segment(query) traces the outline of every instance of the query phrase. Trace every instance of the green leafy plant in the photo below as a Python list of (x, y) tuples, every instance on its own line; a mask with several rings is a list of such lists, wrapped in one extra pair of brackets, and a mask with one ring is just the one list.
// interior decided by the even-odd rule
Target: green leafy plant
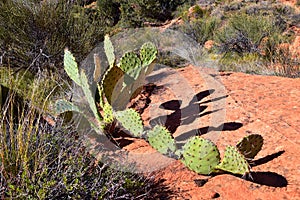
[(249, 165), (244, 156), (239, 152), (238, 152), (236, 148), (232, 146), (228, 146), (225, 151), (223, 160), (222, 161), (219, 165), (215, 166), (215, 169), (219, 169), (225, 171), (235, 174), (246, 175), (244, 174), (249, 173)]
[(160, 125), (156, 125), (153, 129), (147, 132), (146, 136), (149, 143), (149, 144), (159, 152), (166, 155), (174, 155), (176, 150), (176, 144), (174, 138), (173, 139), (170, 133), (165, 127)]
[[(182, 26), (180, 26), (181, 31), (182, 31), (199, 43), (200, 45), (204, 45), (206, 41), (214, 39), (217, 29), (221, 21), (217, 18), (209, 15), (208, 11), (204, 10), (203, 10), (199, 17), (185, 20)], [(199, 7), (195, 6), (194, 9), (198, 8)]]
[(67, 1), (63, 0), (53, 1), (41, 1), (31, 0), (13, 1), (0, 1), (0, 54), (2, 58), (2, 65), (14, 68), (23, 68), (28, 69), (35, 74), (46, 69), (57, 72), (57, 69), (63, 69), (62, 57), (64, 48), (68, 46), (76, 56), (77, 59), (81, 61), (99, 41), (103, 38), (108, 26), (102, 17), (100, 11), (94, 9), (86, 8), (80, 5), (80, 1)]
[(143, 126), (141, 118), (139, 114), (132, 109), (127, 109), (125, 110), (116, 112), (115, 115), (116, 119), (121, 123), (123, 127), (127, 129), (134, 137), (141, 137), (143, 132)]
[[(81, 135), (74, 130), (72, 126), (66, 127), (58, 120), (55, 126), (52, 126), (44, 120), (45, 113), (40, 110), (36, 110), (34, 102), (36, 97), (34, 92), (29, 92), (33, 95), (30, 101), (22, 101), (20, 97), (16, 93), (11, 90), (7, 92), (3, 89), (0, 96), (3, 101), (1, 104), (0, 135), (0, 196), (4, 199), (64, 199), (68, 198), (77, 199), (132, 199), (138, 197), (145, 197), (151, 193), (155, 184), (149, 179), (134, 173), (134, 167), (119, 166), (118, 164), (109, 163), (104, 160), (97, 160), (86, 149), (84, 140), (81, 139)], [(68, 105), (67, 104), (60, 101), (60, 104)], [(44, 103), (45, 108), (48, 103)]]
[(187, 1), (179, 0), (128, 0), (119, 0), (121, 13), (120, 25), (127, 27), (139, 27), (144, 26), (144, 22), (159, 23), (164, 22), (171, 19), (173, 15), (173, 13), (177, 8), (179, 6), (185, 3)]

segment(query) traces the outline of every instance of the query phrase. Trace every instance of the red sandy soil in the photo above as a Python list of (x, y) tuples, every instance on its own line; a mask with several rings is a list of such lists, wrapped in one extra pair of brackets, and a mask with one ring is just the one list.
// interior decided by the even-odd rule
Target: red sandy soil
[[(163, 78), (156, 82), (160, 87), (154, 91), (150, 97), (151, 101), (150, 106), (145, 109), (142, 115), (145, 125), (148, 125), (150, 120), (162, 114), (168, 114), (170, 119), (168, 123), (169, 127), (177, 123), (176, 115), (172, 115), (172, 110), (161, 109), (161, 104), (176, 100), (182, 100), (180, 108), (182, 112), (177, 115), (181, 121), (181, 125), (174, 131), (173, 136), (179, 138), (192, 129), (197, 129), (203, 133), (202, 137), (213, 138), (221, 152), (221, 158), (226, 145), (234, 145), (243, 137), (251, 133), (261, 134), (264, 139), (264, 146), (255, 159), (257, 164), (252, 169), (252, 174), (253, 181), (246, 180), (236, 176), (228, 174), (217, 175), (212, 177), (199, 175), (189, 170), (179, 161), (167, 162), (166, 167), (154, 171), (157, 181), (162, 180), (173, 192), (171, 199), (250, 199), (300, 199), (300, 120), (299, 116), (300, 112), (300, 79), (294, 79), (271, 76), (250, 75), (242, 73), (217, 73), (212, 70), (202, 69), (190, 66), (180, 69), (166, 69), (157, 72), (152, 77), (160, 73), (164, 74)], [(147, 144), (139, 139), (124, 148), (133, 153), (142, 153), (156, 152)], [(156, 165), (150, 161), (163, 163), (165, 159), (169, 161), (167, 157), (162, 157), (157, 158), (147, 157), (141, 163), (149, 162), (149, 165)], [(195, 106), (199, 108), (200, 117), (196, 118), (183, 125), (183, 118), (195, 114)], [(189, 105), (190, 99), (181, 95), (191, 92), (198, 95), (198, 100)], [(220, 133), (214, 129), (206, 134), (207, 127), (216, 127), (220, 124), (227, 124)], [(208, 178), (208, 182), (201, 186), (199, 180)], [(212, 80), (216, 80), (215, 84), (211, 84)], [(184, 90), (188, 85), (189, 91)], [(196, 133), (190, 133), (190, 137)]]

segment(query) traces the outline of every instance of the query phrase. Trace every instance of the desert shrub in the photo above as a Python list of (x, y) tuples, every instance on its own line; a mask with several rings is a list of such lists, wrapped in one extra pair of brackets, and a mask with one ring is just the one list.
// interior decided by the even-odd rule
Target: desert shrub
[(224, 71), (231, 71), (242, 72), (252, 74), (261, 74), (274, 75), (274, 71), (273, 71), (269, 69), (265, 66), (265, 61), (256, 53), (244, 53), (243, 57), (238, 55), (239, 54), (226, 54), (220, 59), (218, 64), (219, 68), (219, 70)]
[(295, 52), (292, 52), (287, 45), (282, 45), (275, 51), (272, 58), (272, 62), (268, 63), (270, 68), (273, 70), (275, 75), (293, 78), (297, 78), (300, 77), (300, 59)]
[(30, 105), (31, 103), (18, 100), (20, 98), (15, 96), (12, 91), (6, 92), (2, 90), (0, 96), (2, 101), (0, 120), (0, 196), (4, 199), (102, 199), (128, 199), (153, 197), (152, 190), (154, 185), (152, 181), (142, 176), (129, 171), (125, 171), (117, 165), (113, 166), (97, 160), (86, 150), (79, 134), (71, 126), (65, 127), (61, 123), (57, 122), (55, 126), (51, 126), (44, 121), (43, 114)]
[(177, 68), (183, 67), (187, 65), (188, 61), (181, 57), (180, 56), (168, 51), (164, 51), (166, 52), (159, 52), (158, 54), (157, 63), (168, 66), (168, 67)]
[(35, 72), (45, 69), (49, 69), (56, 70), (62, 67), (63, 50), (67, 47), (71, 49), (80, 62), (84, 58), (99, 40), (103, 38), (104, 33), (108, 24), (101, 17), (97, 9), (90, 9), (80, 6), (80, 1), (63, 0), (51, 1), (17, 0), (19, 1), (8, 0), (0, 2), (0, 53), (2, 60), (1, 64), (6, 66), (28, 68)]
[(181, 5), (179, 5), (173, 13), (173, 17), (177, 18), (179, 17), (185, 20), (189, 19), (188, 18), (189, 9), (193, 6), (195, 5), (195, 1), (194, 0), (190, 0), (188, 1), (184, 1), (186, 2)]
[(120, 2), (121, 18), (120, 25), (124, 27), (139, 27), (143, 26), (144, 22), (150, 22), (154, 23), (161, 22), (172, 19), (173, 13), (177, 7), (185, 3), (185, 1), (181, 0), (170, 0), (172, 1), (166, 0), (131, 0), (127, 1), (123, 0), (118, 0), (119, 4)]
[(110, 27), (115, 25), (119, 22), (120, 18), (121, 12), (119, 8), (120, 8), (120, 4), (116, 1), (108, 0), (98, 0), (97, 3), (97, 8), (100, 14), (101, 14), (101, 18), (110, 25)]
[(202, 16), (202, 17), (187, 21), (186, 20), (183, 26), (181, 26), (181, 31), (182, 31), (199, 43), (200, 45), (204, 45), (205, 42), (214, 38), (214, 34), (216, 33), (219, 22), (219, 21), (217, 18), (208, 16)]
[(219, 43), (221, 52), (230, 53), (237, 53), (242, 56), (245, 53), (257, 53), (267, 59), (272, 59), (272, 52), (276, 51), (276, 47), (281, 43), (287, 40), (282, 34), (282, 30), (275, 24), (275, 20), (273, 16), (265, 15), (248, 15), (244, 13), (238, 13), (233, 15), (228, 19), (227, 23), (219, 33), (217, 36), (217, 40)]

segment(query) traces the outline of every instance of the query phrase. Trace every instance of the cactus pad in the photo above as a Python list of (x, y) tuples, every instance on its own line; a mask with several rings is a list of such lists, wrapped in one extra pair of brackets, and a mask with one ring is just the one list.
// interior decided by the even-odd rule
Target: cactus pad
[(139, 77), (141, 69), (141, 61), (139, 57), (133, 52), (128, 52), (124, 54), (120, 60), (120, 65), (119, 67), (129, 76), (133, 79), (135, 80)]
[(54, 109), (56, 114), (60, 114), (65, 112), (72, 111), (80, 112), (79, 108), (72, 103), (63, 99), (60, 99), (55, 102), (55, 107)]
[(112, 106), (108, 103), (106, 103), (108, 102), (104, 103), (103, 108), (103, 119), (105, 123), (112, 123), (114, 119)]
[(147, 133), (149, 144), (159, 152), (163, 154), (168, 154), (169, 152), (172, 154), (174, 154), (176, 150), (176, 147), (174, 138), (172, 138), (171, 134), (165, 127), (160, 125), (156, 125), (154, 128)]
[(128, 72), (140, 66), (141, 66), (141, 61), (139, 57), (133, 52), (128, 52), (124, 54), (120, 60), (120, 67), (123, 71), (127, 73)]
[(115, 61), (114, 48), (112, 43), (108, 35), (105, 35), (104, 42), (104, 48), (106, 56), (107, 57), (110, 68), (112, 68), (114, 65)]
[(115, 114), (116, 119), (120, 122), (125, 129), (129, 131), (131, 135), (132, 135), (135, 137), (141, 137), (141, 136), (143, 132), (143, 127), (142, 120), (139, 114), (135, 110), (131, 109), (127, 109), (122, 111), (117, 111)]
[(204, 139), (200, 137), (195, 136), (191, 138), (190, 138), (184, 146), (182, 152), (183, 152), (182, 156), (183, 156), (182, 162), (190, 169), (200, 174), (203, 174), (207, 175), (214, 171), (215, 166), (219, 164), (220, 160), (220, 155), (216, 145), (212, 142), (210, 140)]
[(263, 144), (263, 138), (261, 135), (257, 134), (253, 134), (245, 137), (236, 145), (237, 149), (244, 155), (246, 159), (253, 159), (258, 153), (262, 148)]
[(102, 81), (103, 91), (105, 96), (110, 104), (112, 103), (113, 98), (113, 94), (115, 90), (121, 90), (120, 85), (118, 84), (120, 80), (123, 77), (124, 73), (121, 69), (116, 66), (114, 66), (109, 70), (108, 70), (104, 76)]
[(99, 82), (99, 81), (101, 77), (101, 62), (98, 54), (94, 54), (94, 67), (95, 65), (93, 76), (95, 82)]
[(80, 74), (80, 76), (82, 84), (82, 89), (86, 98), (90, 108), (95, 118), (99, 121), (100, 121), (100, 119), (96, 105), (96, 103), (93, 95), (90, 89), (90, 85), (89, 85), (87, 77), (84, 70), (82, 70)]
[(227, 146), (224, 155), (224, 157), (221, 163), (214, 168), (229, 172), (234, 174), (238, 174), (243, 175), (249, 172), (249, 165), (244, 156), (240, 153), (238, 151), (235, 147), (231, 146)]
[(80, 76), (79, 73), (78, 66), (76, 62), (74, 57), (69, 50), (65, 49), (64, 54), (64, 68), (69, 77), (78, 85), (80, 86), (81, 84)]
[(157, 50), (154, 44), (150, 42), (146, 42), (148, 43), (143, 44), (140, 50), (140, 57), (142, 61), (142, 66), (144, 67), (149, 65), (156, 59), (157, 51)]

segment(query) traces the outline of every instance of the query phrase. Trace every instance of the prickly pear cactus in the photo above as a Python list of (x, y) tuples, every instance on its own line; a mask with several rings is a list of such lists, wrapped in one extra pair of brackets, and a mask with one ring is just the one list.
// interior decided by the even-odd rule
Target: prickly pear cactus
[(72, 111), (80, 112), (79, 108), (71, 102), (67, 101), (63, 99), (60, 99), (55, 102), (54, 110), (56, 114), (60, 114), (65, 112)]
[(106, 102), (105, 104), (104, 102), (103, 109), (103, 119), (105, 123), (112, 123), (114, 120), (113, 110), (111, 105), (110, 104)]
[(182, 152), (183, 152), (182, 156), (183, 156), (182, 162), (190, 169), (196, 172), (196, 173), (203, 174), (207, 175), (213, 172), (216, 165), (218, 165), (220, 161), (220, 155), (216, 145), (212, 142), (209, 140), (196, 136), (190, 138), (184, 146)]
[(176, 150), (176, 146), (174, 138), (172, 138), (171, 134), (165, 127), (160, 125), (156, 125), (154, 128), (147, 133), (148, 141), (152, 147), (156, 149), (159, 152), (166, 155), (174, 154)]
[(238, 174), (243, 175), (247, 173), (249, 173), (250, 168), (248, 163), (245, 158), (235, 147), (231, 146), (227, 146), (225, 150), (224, 157), (221, 163), (214, 168), (217, 169), (229, 172), (234, 174)]
[(143, 127), (142, 120), (139, 114), (135, 110), (131, 109), (125, 109), (127, 110), (119, 111), (115, 112), (115, 116), (117, 120), (121, 123), (123, 127), (127, 130), (135, 137), (141, 137), (143, 132)]
[(140, 50), (140, 57), (142, 61), (142, 66), (144, 67), (150, 65), (156, 58), (157, 54), (157, 50), (154, 44), (149, 42), (148, 42), (144, 44), (143, 44)]
[(112, 103), (116, 97), (115, 94), (116, 96), (121, 89), (122, 85), (121, 83), (123, 82), (122, 80), (124, 73), (121, 69), (116, 66), (113, 66), (111, 69), (106, 72), (103, 78), (102, 83), (101, 85), (103, 89), (102, 89), (107, 100), (111, 105)]
[(263, 138), (261, 135), (257, 134), (252, 134), (245, 137), (239, 142), (238, 142), (236, 146), (240, 153), (244, 155), (246, 159), (253, 159), (258, 153), (262, 148), (263, 144)]
[(90, 89), (90, 85), (89, 85), (87, 77), (84, 70), (82, 70), (80, 74), (81, 83), (82, 85), (82, 89), (87, 100), (90, 108), (92, 112), (94, 117), (99, 121), (101, 121), (99, 114), (97, 109), (95, 100)]
[(131, 83), (139, 77), (141, 69), (141, 61), (139, 57), (133, 52), (128, 52), (124, 54), (120, 60), (120, 66), (119, 64), (120, 69), (126, 73), (132, 80), (132, 82), (129, 78), (129, 81), (126, 81), (130, 84)]
[(78, 67), (74, 57), (69, 50), (65, 49), (64, 54), (64, 68), (69, 77), (78, 85), (80, 86), (81, 84), (81, 82)]
[(101, 69), (102, 71), (101, 62), (98, 54), (94, 54), (94, 62), (95, 66), (94, 64), (95, 67), (93, 75), (94, 81), (95, 82), (99, 82), (99, 81), (101, 77)]
[(115, 59), (114, 48), (112, 43), (108, 35), (105, 35), (104, 42), (104, 47), (105, 53), (109, 63), (109, 68), (112, 68), (113, 67), (115, 63)]

